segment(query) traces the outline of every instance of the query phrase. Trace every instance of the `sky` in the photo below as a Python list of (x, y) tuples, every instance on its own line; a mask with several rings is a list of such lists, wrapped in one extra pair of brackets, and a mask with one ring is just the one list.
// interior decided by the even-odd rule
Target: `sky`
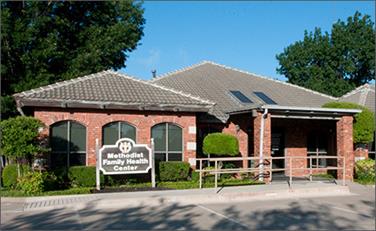
[(375, 1), (322, 1), (302, 2), (292, 1), (288, 2), (274, 1), (241, 1), (237, 2), (229, 1), (210, 1), (206, 2), (190, 1), (170, 1), (158, 2), (146, 1), (143, 6), (145, 10), (144, 15), (146, 22), (144, 30), (144, 36), (141, 40), (136, 50), (130, 53), (126, 63), (126, 67), (118, 71), (143, 79), (152, 79), (151, 71), (156, 70), (159, 75), (199, 63), (204, 60), (208, 60), (221, 64), (276, 79), (286, 81), (285, 77), (275, 72), (278, 65), (276, 55), (283, 52), (284, 48), (297, 41), (303, 39), (304, 31), (313, 31), (315, 27), (320, 27), (324, 31), (330, 32), (332, 26), (338, 19), (345, 21), (357, 11), (370, 15), (375, 22)]

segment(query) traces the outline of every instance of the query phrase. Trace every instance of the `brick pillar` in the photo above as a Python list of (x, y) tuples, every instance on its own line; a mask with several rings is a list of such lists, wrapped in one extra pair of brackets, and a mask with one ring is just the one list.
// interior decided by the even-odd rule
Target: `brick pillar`
[[(234, 124), (236, 123), (231, 122), (227, 127), (223, 129), (223, 132), (226, 133), (233, 135), (238, 139), (239, 145), (239, 151), (242, 157), (248, 157), (248, 140), (247, 133), (241, 129), (240, 130), (239, 124)], [(242, 166), (245, 168), (248, 168), (248, 160), (243, 160), (242, 162)]]
[[(344, 116), (336, 123), (337, 145), (337, 156), (341, 157), (345, 157), (345, 180), (353, 180), (354, 159), (353, 142), (353, 116)], [(339, 180), (343, 179), (343, 170), (339, 169), (337, 173), (337, 177)], [(341, 168), (343, 165), (343, 160), (339, 160), (338, 165)]]
[[(271, 155), (271, 121), (270, 114), (267, 114), (267, 115), (264, 122), (264, 126), (263, 147), (263, 156), (266, 157), (270, 157)], [(257, 115), (258, 116), (254, 118), (254, 155), (256, 157), (260, 156), (260, 135), (261, 127), (262, 113), (258, 112)]]

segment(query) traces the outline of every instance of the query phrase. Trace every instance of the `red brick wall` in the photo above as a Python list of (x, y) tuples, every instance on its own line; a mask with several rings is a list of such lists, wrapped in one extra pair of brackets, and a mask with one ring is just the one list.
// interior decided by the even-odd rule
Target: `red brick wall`
[(45, 134), (49, 134), (49, 126), (57, 122), (67, 120), (72, 120), (80, 123), (86, 127), (87, 135), (87, 140), (86, 144), (87, 148), (87, 159), (88, 165), (95, 165), (95, 139), (99, 139), (99, 143), (101, 144), (102, 134), (102, 127), (110, 122), (119, 121), (124, 121), (129, 123), (136, 127), (136, 143), (150, 144), (151, 132), (152, 127), (157, 124), (167, 122), (173, 123), (179, 125), (183, 130), (183, 157), (184, 161), (188, 161), (189, 158), (196, 158), (196, 151), (187, 150), (187, 142), (196, 142), (196, 134), (189, 134), (189, 126), (196, 126), (196, 117), (194, 113), (176, 113), (176, 114), (164, 112), (146, 112), (144, 113), (128, 111), (102, 111), (84, 110), (76, 111), (52, 110), (40, 108), (35, 110), (34, 116), (42, 121), (47, 126), (44, 132)]
[[(241, 156), (243, 157), (247, 157), (249, 156), (248, 149), (249, 151), (248, 142), (248, 130), (253, 128), (252, 127), (253, 119), (250, 115), (247, 114), (243, 115), (235, 115), (230, 117), (229, 122), (225, 128), (223, 130), (224, 133), (232, 134), (232, 135), (236, 136), (239, 142), (239, 151)], [(244, 159), (243, 163), (243, 167), (247, 168), (248, 166), (248, 161)]]
[[(344, 116), (336, 123), (337, 129), (337, 155), (341, 157), (345, 157), (345, 179), (349, 180), (353, 180), (354, 159), (353, 142), (353, 117), (351, 116)], [(337, 175), (338, 179), (342, 179), (343, 177), (343, 172), (339, 170)], [(339, 161), (339, 167), (343, 167), (343, 161)]]

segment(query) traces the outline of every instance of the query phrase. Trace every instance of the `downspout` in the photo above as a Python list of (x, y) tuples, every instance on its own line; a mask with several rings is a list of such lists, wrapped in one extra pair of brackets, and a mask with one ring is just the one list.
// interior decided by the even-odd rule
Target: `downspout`
[(264, 166), (263, 165), (263, 149), (264, 127), (265, 119), (268, 113), (268, 108), (265, 108), (264, 112), (263, 112), (261, 120), (260, 133), (260, 144), (259, 151), (260, 149), (259, 157), (260, 155), (259, 162), (259, 181), (263, 181), (264, 180), (263, 173)]
[(22, 115), (20, 116), (25, 116), (25, 115), (21, 107), (17, 106), (17, 111)]

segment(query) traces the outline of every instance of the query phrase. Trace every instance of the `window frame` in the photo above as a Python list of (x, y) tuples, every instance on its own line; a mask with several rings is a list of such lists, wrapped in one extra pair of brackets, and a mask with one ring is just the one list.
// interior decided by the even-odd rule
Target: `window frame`
[[(157, 154), (164, 154), (165, 158), (165, 162), (169, 162), (170, 161), (168, 157), (169, 155), (169, 153), (174, 154), (181, 154), (181, 160), (178, 161), (183, 161), (184, 159), (184, 134), (183, 129), (180, 125), (173, 123), (169, 122), (165, 122), (163, 123), (155, 124), (151, 129), (151, 138), (153, 138), (153, 130), (156, 126), (160, 125), (164, 125), (166, 130), (165, 137), (165, 150), (160, 150), (158, 151), (154, 149), (154, 155)], [(179, 128), (181, 132), (181, 151), (169, 151), (169, 128), (170, 124)]]
[[(83, 124), (74, 120), (62, 120), (64, 121), (59, 121), (54, 123), (49, 126), (50, 128), (50, 135), (49, 142), (51, 146), (52, 141), (51, 140), (53, 137), (53, 130), (54, 126), (59, 124), (66, 123), (67, 123), (67, 127), (66, 132), (67, 141), (66, 150), (64, 151), (58, 150), (60, 151), (53, 151), (51, 147), (51, 155), (56, 154), (65, 154), (67, 159), (67, 168), (71, 167), (70, 166), (70, 155), (85, 154), (85, 164), (83, 165), (77, 165), (80, 166), (87, 166), (88, 164), (88, 152), (87, 154), (88, 147), (87, 149), (88, 142), (87, 137), (88, 139), (87, 131), (87, 127)], [(85, 131), (85, 151), (73, 151), (72, 152), (70, 143), (71, 141), (71, 126), (72, 122), (78, 124), (83, 127), (84, 127)]]
[[(104, 142), (104, 130), (106, 126), (116, 123), (117, 125), (117, 130), (118, 128), (117, 135), (117, 140), (118, 140), (123, 137), (121, 137), (121, 127), (122, 123), (126, 124), (131, 127), (134, 128), (135, 132), (134, 142), (137, 143), (137, 127), (130, 123), (126, 121), (113, 121), (103, 125), (102, 128), (102, 145), (105, 145)], [(106, 145), (111, 145), (112, 144), (108, 144)]]
[[(323, 156), (328, 156), (328, 149), (329, 149), (327, 140), (327, 135), (323, 132), (312, 132), (308, 134), (307, 139), (307, 146), (306, 144), (307, 152), (307, 157), (313, 156), (312, 157), (312, 168), (325, 168), (328, 166), (327, 159), (321, 158), (318, 157)], [(319, 139), (321, 138), (319, 137), (324, 135), (326, 138), (326, 144), (323, 151), (320, 150), (321, 148), (319, 144), (320, 143)], [(310, 151), (309, 147), (309, 140), (310, 138), (314, 138), (315, 147), (314, 148), (315, 150)], [(309, 167), (310, 163), (311, 162), (307, 161), (307, 166)]]

